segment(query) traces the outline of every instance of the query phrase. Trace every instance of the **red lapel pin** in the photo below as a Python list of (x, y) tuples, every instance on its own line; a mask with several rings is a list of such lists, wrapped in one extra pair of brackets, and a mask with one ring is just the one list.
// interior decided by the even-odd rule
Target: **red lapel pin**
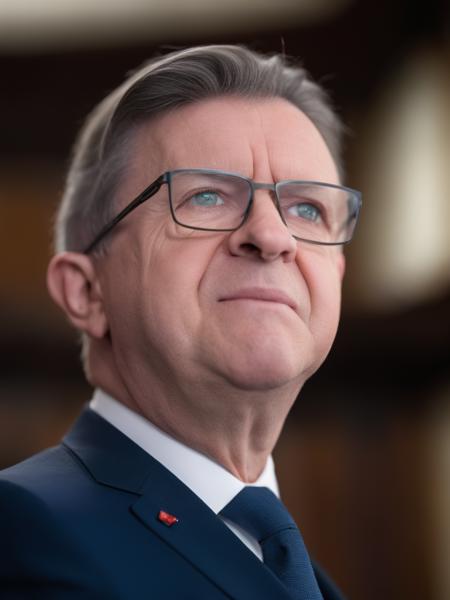
[(178, 522), (178, 518), (171, 514), (165, 511), (161, 510), (160, 510), (158, 514), (158, 520), (163, 523), (167, 526), (170, 527), (176, 523)]

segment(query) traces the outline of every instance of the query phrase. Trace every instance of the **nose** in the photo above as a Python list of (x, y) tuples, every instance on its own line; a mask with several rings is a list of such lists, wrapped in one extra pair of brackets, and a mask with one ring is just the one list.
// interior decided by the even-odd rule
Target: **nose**
[(242, 226), (231, 233), (228, 239), (229, 249), (232, 255), (239, 256), (253, 257), (269, 263), (281, 258), (285, 262), (291, 262), (295, 259), (297, 248), (297, 242), (290, 233), (268, 191), (258, 190), (255, 195), (248, 217)]

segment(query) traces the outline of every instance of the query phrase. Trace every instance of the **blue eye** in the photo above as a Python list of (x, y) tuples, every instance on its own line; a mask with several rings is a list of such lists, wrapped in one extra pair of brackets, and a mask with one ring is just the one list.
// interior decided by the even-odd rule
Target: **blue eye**
[(216, 192), (212, 191), (204, 191), (194, 194), (190, 199), (190, 203), (195, 206), (204, 207), (213, 207), (225, 204), (224, 203), (224, 199)]
[(288, 209), (288, 213), (293, 216), (298, 217), (314, 222), (318, 221), (321, 217), (321, 213), (320, 209), (316, 206), (312, 204), (308, 203), (300, 203), (292, 206)]

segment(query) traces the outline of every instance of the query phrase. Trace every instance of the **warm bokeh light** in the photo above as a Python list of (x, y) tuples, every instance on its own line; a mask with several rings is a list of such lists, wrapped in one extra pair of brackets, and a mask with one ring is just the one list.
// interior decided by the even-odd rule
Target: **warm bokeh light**
[(98, 45), (128, 41), (134, 43), (138, 40), (150, 40), (163, 42), (169, 38), (204, 35), (206, 30), (209, 35), (232, 30), (236, 32), (249, 30), (262, 31), (275, 27), (284, 27), (296, 22), (305, 26), (333, 16), (353, 0), (252, 0), (228, 0), (221, 2), (206, 0), (114, 0), (81, 0), (77, 2), (65, 0), (33, 0), (23, 3), (12, 0), (0, 0), (0, 49), (24, 52), (39, 49), (59, 50), (63, 48), (81, 48), (87, 43)]
[(397, 309), (402, 306), (411, 305), (442, 293), (450, 284), (450, 88), (448, 64), (442, 57), (431, 52), (424, 51), (411, 58), (395, 79), (387, 82), (372, 110), (365, 116), (364, 133), (365, 146), (360, 178), (364, 192), (364, 206), (357, 243), (359, 250), (356, 257), (359, 285), (358, 293), (363, 305), (375, 308)]

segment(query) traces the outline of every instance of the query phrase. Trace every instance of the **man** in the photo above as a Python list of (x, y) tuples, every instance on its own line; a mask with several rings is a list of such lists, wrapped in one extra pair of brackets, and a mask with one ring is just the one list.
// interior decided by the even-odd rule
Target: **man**
[(176, 52), (145, 65), (102, 102), (90, 116), (78, 140), (56, 226), (57, 251), (48, 268), (49, 293), (82, 335), (85, 375), (96, 390), (93, 399), (62, 443), (0, 474), (1, 561), (0, 574), (2, 598), (183, 599), (269, 599), (336, 600), (342, 596), (309, 557), (299, 533), (280, 501), (271, 454), (287, 415), (301, 387), (323, 362), (333, 341), (338, 323), (344, 260), (341, 248), (352, 236), (360, 204), (359, 192), (341, 186), (339, 171), (339, 124), (320, 89), (301, 68), (288, 65), (283, 57), (265, 58), (238, 46), (209, 46)]

